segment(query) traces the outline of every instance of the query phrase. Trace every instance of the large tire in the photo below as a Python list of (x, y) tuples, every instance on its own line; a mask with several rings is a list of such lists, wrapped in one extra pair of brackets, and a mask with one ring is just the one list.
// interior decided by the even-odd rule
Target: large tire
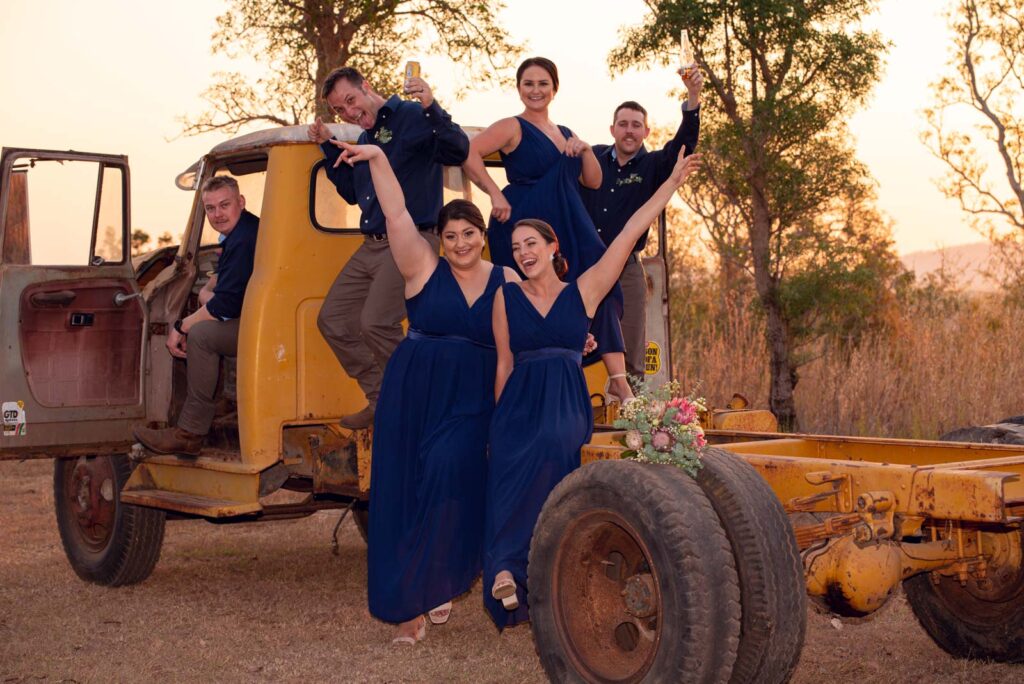
[(790, 521), (781, 504), (767, 483), (754, 468), (739, 457), (727, 451), (709, 447), (704, 450), (697, 481), (711, 502), (731, 543), (741, 589), (742, 625), (740, 642), (731, 680), (735, 684), (750, 682), (774, 684), (788, 681), (797, 665), (805, 638), (807, 603), (802, 564)]
[(534, 529), (528, 568), (529, 607), (537, 652), (550, 680), (561, 682), (728, 682), (739, 641), (740, 623), (739, 589), (729, 543), (709, 501), (694, 481), (675, 467), (648, 465), (627, 461), (605, 461), (584, 466), (564, 479), (550, 494)]
[[(921, 573), (904, 581), (903, 588), (913, 612), (924, 629), (941, 648), (956, 657), (970, 659), (989, 659), (1001, 662), (1024, 663), (1024, 567), (1001, 570), (990, 569), (988, 582), (981, 586), (972, 577), (964, 587), (954, 578), (940, 575), (938, 585), (933, 582), (931, 573)], [(991, 442), (993, 435), (987, 433), (990, 426), (957, 430), (942, 436), (941, 441), (960, 441)]]
[(166, 516), (164, 511), (122, 504), (119, 495), (131, 472), (131, 465), (126, 455), (56, 459), (54, 473), (54, 497), (57, 525), (66, 555), (74, 571), (84, 580), (107, 586), (120, 586), (140, 582), (149, 576), (158, 560), (163, 540)]

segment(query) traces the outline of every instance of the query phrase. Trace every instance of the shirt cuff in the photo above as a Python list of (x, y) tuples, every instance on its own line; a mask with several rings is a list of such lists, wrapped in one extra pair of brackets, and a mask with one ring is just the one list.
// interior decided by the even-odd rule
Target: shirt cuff
[(697, 107), (693, 109), (687, 109), (688, 100), (681, 103), (681, 109), (684, 116), (689, 113), (690, 114), (699, 113), (701, 106), (699, 102)]

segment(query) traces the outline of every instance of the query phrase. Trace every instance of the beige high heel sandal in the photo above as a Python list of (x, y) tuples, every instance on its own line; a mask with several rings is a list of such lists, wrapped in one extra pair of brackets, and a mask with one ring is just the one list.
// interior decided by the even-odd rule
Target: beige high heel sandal
[(425, 638), (426, 632), (426, 620), (421, 615), (419, 625), (414, 636), (408, 636), (404, 635), (393, 638), (392, 644), (397, 645), (414, 645)]
[(506, 578), (502, 579), (497, 579), (493, 584), (491, 593), (493, 598), (500, 601), (505, 609), (509, 611), (513, 611), (517, 609), (519, 605), (516, 589), (517, 587), (514, 578)]
[(613, 374), (608, 376), (603, 392), (608, 403), (617, 403), (623, 406), (636, 398), (632, 397), (623, 398), (615, 394), (610, 391), (612, 380), (620, 378), (626, 379), (627, 375), (623, 372), (618, 374)]

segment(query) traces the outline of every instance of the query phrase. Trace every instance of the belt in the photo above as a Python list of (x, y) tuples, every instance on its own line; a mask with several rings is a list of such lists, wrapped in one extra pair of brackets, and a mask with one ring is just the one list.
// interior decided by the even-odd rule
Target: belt
[(582, 361), (582, 352), (559, 347), (545, 347), (537, 349), (523, 351), (515, 354), (514, 359), (515, 364), (525, 363), (533, 361), (562, 358), (573, 362), (579, 366)]
[[(365, 241), (380, 242), (388, 242), (388, 235), (386, 233), (364, 233), (364, 237)], [(421, 232), (427, 232), (436, 233), (436, 223), (429, 223), (427, 224), (417, 224), (417, 229)]]
[(477, 341), (467, 337), (456, 335), (437, 335), (421, 331), (413, 328), (409, 328), (407, 334), (407, 339), (414, 340), (426, 340), (468, 343), (478, 347), (494, 350), (496, 348), (492, 345), (488, 345)]

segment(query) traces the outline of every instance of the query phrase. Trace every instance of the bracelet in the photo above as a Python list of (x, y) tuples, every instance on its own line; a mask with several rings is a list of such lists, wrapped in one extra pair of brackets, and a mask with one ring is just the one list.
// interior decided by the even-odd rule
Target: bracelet
[(188, 334), (183, 330), (182, 325), (183, 322), (182, 319), (177, 319), (173, 324), (173, 329), (183, 336), (187, 337)]

